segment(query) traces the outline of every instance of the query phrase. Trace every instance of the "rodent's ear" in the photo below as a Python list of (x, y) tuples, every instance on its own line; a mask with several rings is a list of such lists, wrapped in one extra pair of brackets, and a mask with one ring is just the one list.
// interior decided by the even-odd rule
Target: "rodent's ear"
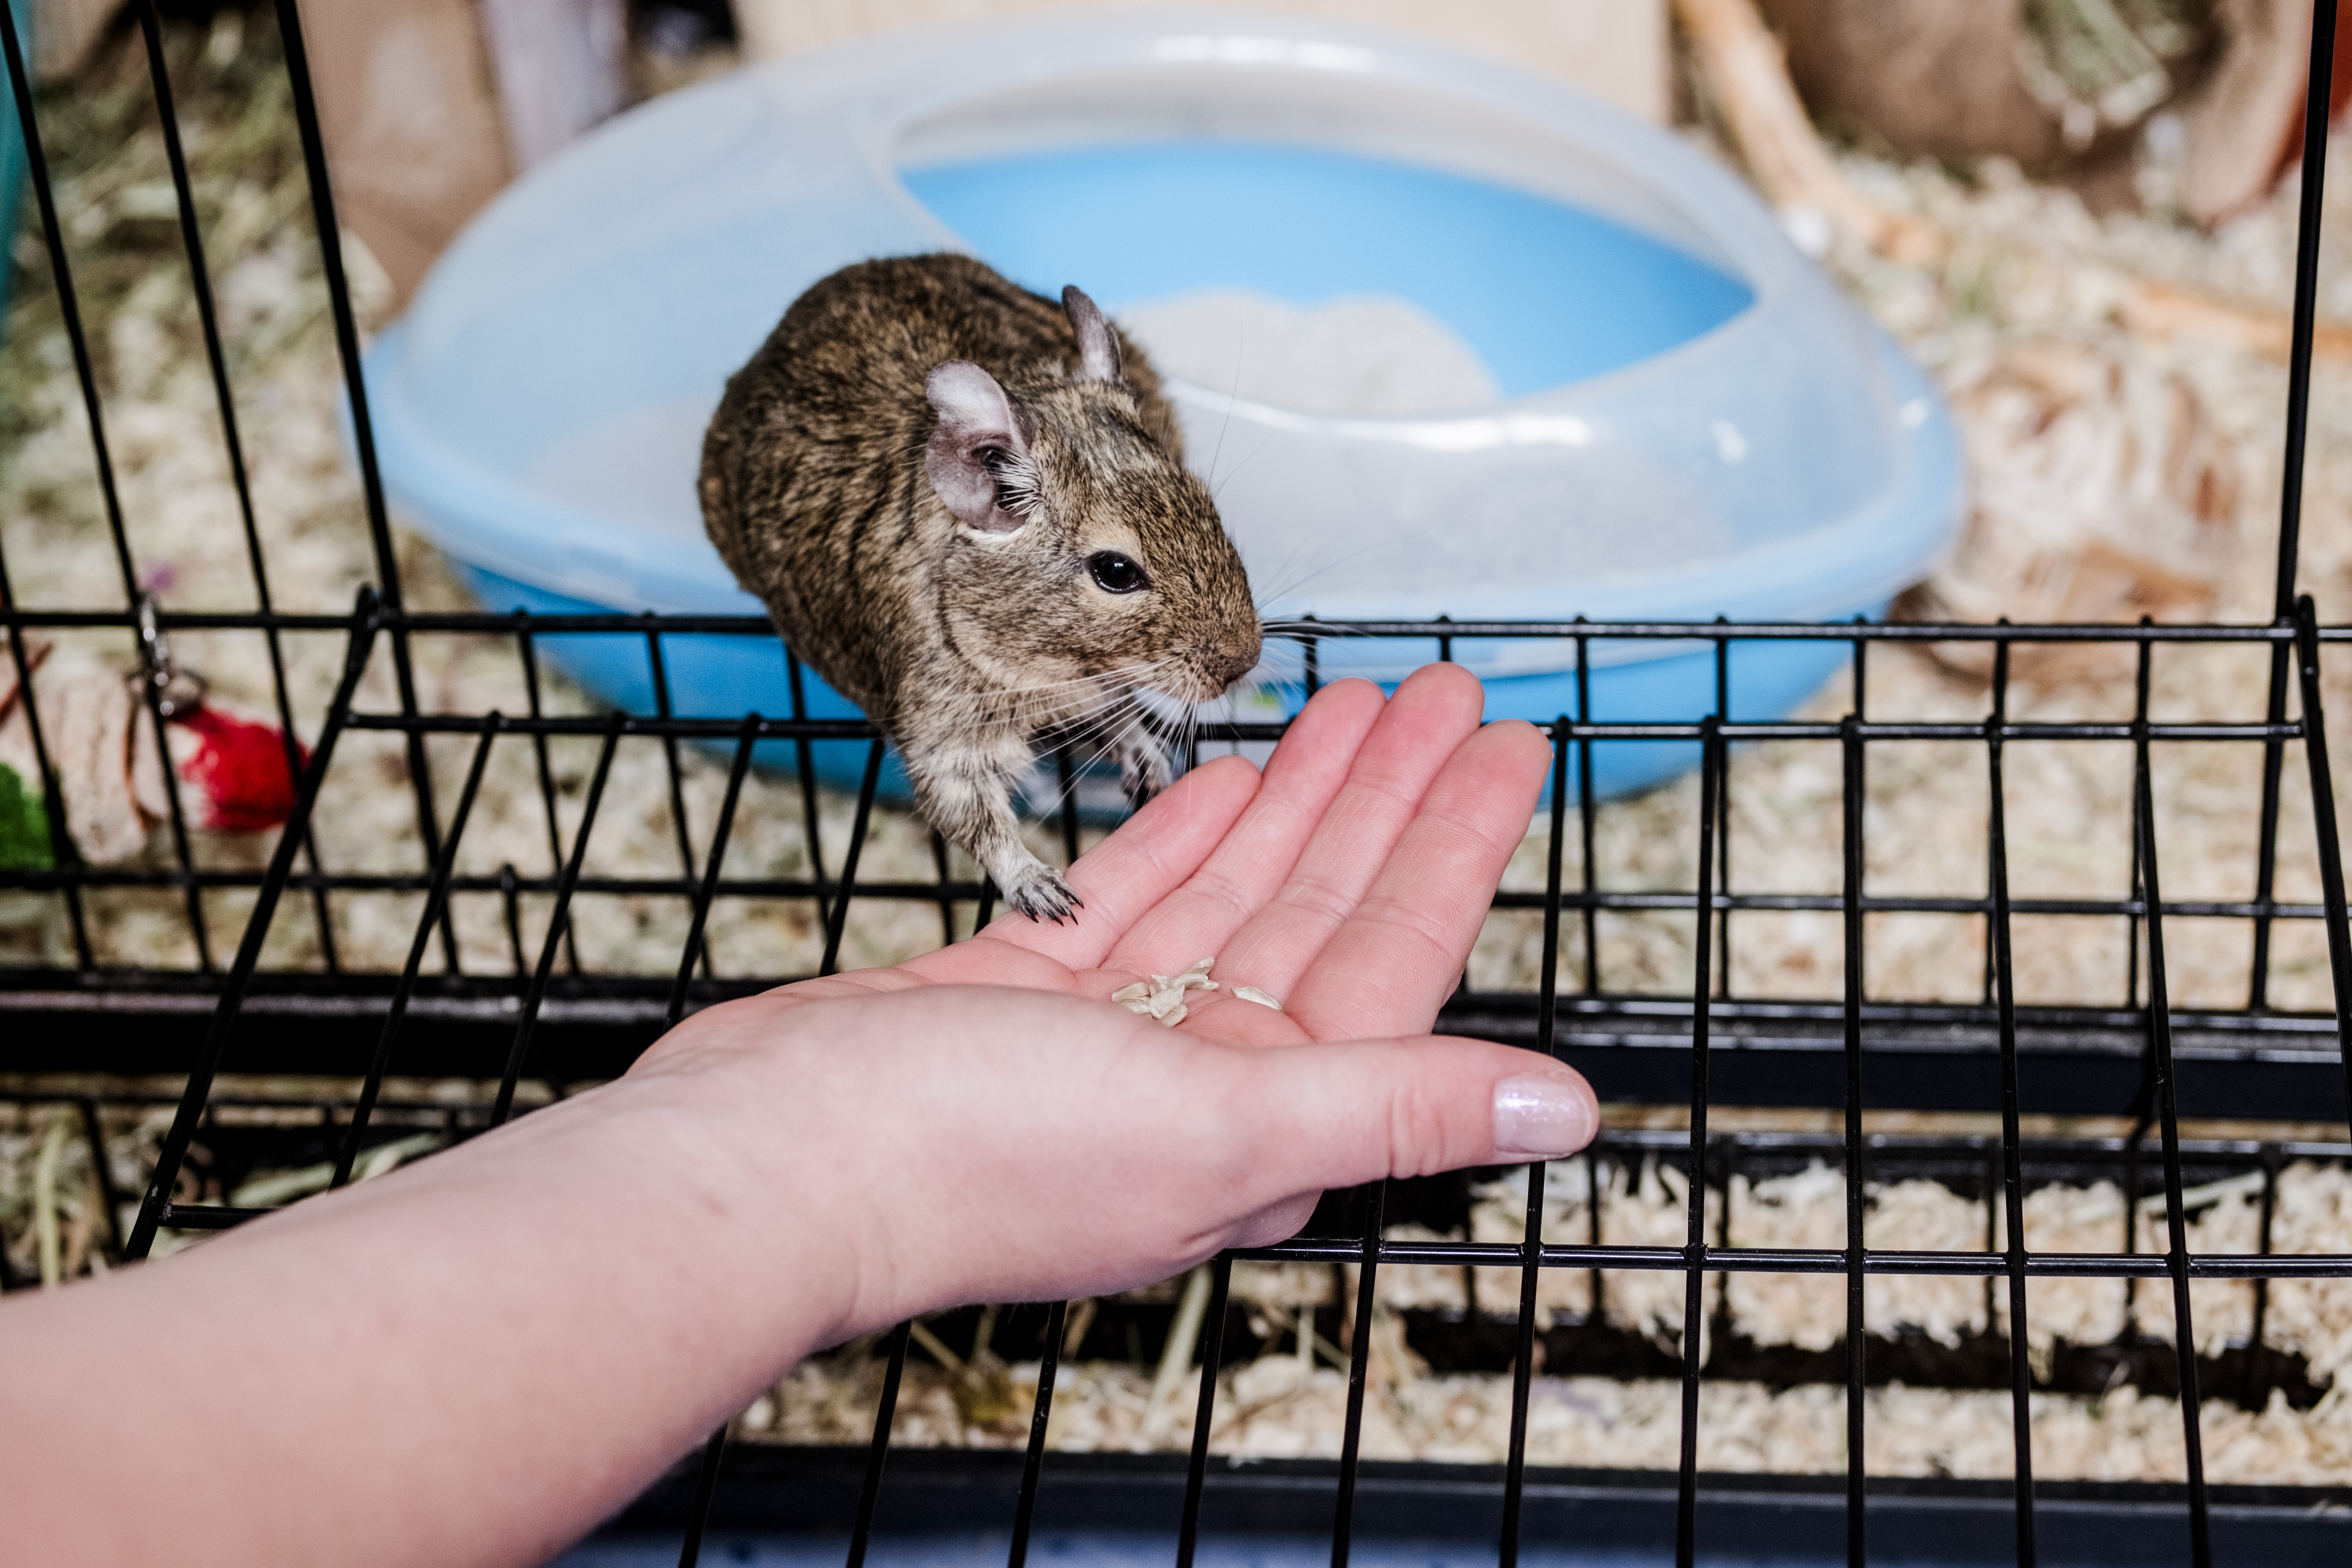
[(992, 448), (1023, 459), (1029, 455), (1026, 426), (996, 380), (982, 368), (967, 361), (950, 360), (933, 367), (927, 379), (927, 396), (937, 416), (937, 425), (927, 444), (927, 475), (952, 514), (970, 527), (982, 531), (1010, 532), (1024, 521), (999, 508), (997, 478), (986, 459)]
[(1121, 376), (1121, 357), (1117, 337), (1096, 303), (1074, 284), (1063, 290), (1063, 303), (1074, 328), (1080, 350), (1082, 379), (1115, 382)]

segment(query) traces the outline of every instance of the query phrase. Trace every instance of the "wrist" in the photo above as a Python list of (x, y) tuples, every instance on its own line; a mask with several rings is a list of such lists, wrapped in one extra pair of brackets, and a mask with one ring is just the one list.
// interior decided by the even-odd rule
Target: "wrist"
[(868, 1303), (888, 1300), (866, 1282), (885, 1235), (877, 1173), (867, 1169), (871, 1140), (841, 1123), (858, 1100), (829, 1079), (822, 1020), (757, 996), (711, 1008), (685, 1022), (615, 1085), (631, 1143), (658, 1156), (690, 1192), (691, 1221), (709, 1220), (713, 1251), (724, 1258), (730, 1290), (744, 1294), (768, 1310), (761, 1338), (781, 1334), (794, 1359), (864, 1331)]

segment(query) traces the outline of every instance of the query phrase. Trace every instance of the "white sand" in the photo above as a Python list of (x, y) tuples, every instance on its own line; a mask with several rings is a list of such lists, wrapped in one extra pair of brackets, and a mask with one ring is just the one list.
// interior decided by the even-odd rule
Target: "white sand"
[(1356, 416), (1401, 416), (1476, 407), (1499, 401), (1497, 384), (1475, 350), (1423, 308), (1400, 297), (1384, 294), (1349, 295), (1305, 307), (1246, 289), (1211, 289), (1131, 304), (1118, 311), (1119, 325), (1138, 337), (1160, 372), (1249, 401), (1300, 412)]

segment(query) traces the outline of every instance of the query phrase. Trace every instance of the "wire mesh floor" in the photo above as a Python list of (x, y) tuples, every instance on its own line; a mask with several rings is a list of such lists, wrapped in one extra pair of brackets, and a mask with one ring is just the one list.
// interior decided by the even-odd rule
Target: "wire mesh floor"
[[(2184, 1118), (2334, 1121), (2348, 1110), (2341, 1044), (2352, 973), (2325, 697), (2352, 626), (2326, 626), (2295, 591), (2325, 113), (2311, 116), (2274, 618), (2256, 626), (2029, 626), (1451, 623), (1332, 625), (1328, 635), (1423, 640), (1447, 659), (1466, 643), (1554, 638), (1583, 674), (1612, 650), (1663, 644), (1712, 648), (1713, 716), (1671, 722), (1595, 718), (1588, 696), (1548, 727), (1554, 769), (1528, 872), (1496, 900), (1521, 961), (1473, 969), (1441, 1025), (1560, 1054), (1593, 1078), (1605, 1100), (1681, 1108), (1678, 1127), (1619, 1130), (1581, 1166), (1478, 1174), (1518, 1215), (1508, 1239), (1394, 1234), (1444, 1193), (1404, 1183), (1332, 1198), (1300, 1239), (1218, 1260), (1204, 1277), (1198, 1360), (1214, 1369), (1256, 1341), (1244, 1271), (1269, 1265), (1346, 1270), (1347, 1287), (1289, 1331), (1346, 1347), (1336, 1458), (1239, 1468), (1213, 1451), (1220, 1379), (1193, 1378), (1190, 1450), (1171, 1458), (1047, 1456), (1070, 1303), (1005, 1323), (1038, 1348), (1016, 1451), (917, 1455), (891, 1450), (913, 1325), (872, 1347), (881, 1373), (866, 1446), (726, 1455), (728, 1433), (646, 1507), (678, 1526), (692, 1562), (711, 1518), (741, 1510), (730, 1485), (791, 1500), (811, 1528), (838, 1526), (852, 1567), (867, 1558), (879, 1521), (966, 1517), (1017, 1568), (1101, 1509), (1166, 1515), (1155, 1551), (1191, 1565), (1239, 1521), (1261, 1530), (1317, 1530), (1314, 1555), (1345, 1563), (1361, 1539), (1441, 1517), (1517, 1563), (1538, 1542), (1620, 1540), (1683, 1561), (1776, 1519), (1823, 1559), (1907, 1549), (1926, 1529), (1957, 1531), (2021, 1563), (2063, 1558), (2131, 1524), (2161, 1543), (2152, 1560), (2224, 1557), (2255, 1537), (2271, 1560), (2316, 1542), (2342, 1552), (2334, 1493), (2301, 1487), (2261, 1493), (2210, 1483), (2202, 1442), (2220, 1406), (2326, 1399), (2310, 1361), (2275, 1340), (2279, 1292), (2321, 1282), (2352, 1290), (2352, 1238), (2331, 1251), (2273, 1246), (2280, 1191), (2294, 1172), (2344, 1165), (2335, 1133), (2305, 1141), (2209, 1137)], [(880, 804), (884, 746), (867, 725), (672, 710), (665, 660), (681, 637), (769, 637), (755, 620), (682, 616), (533, 617), (434, 612), (408, 595), (371, 441), (359, 342), (294, 0), (273, 7), (298, 125), (310, 223), (352, 422), (373, 584), (346, 615), (272, 608), (269, 563), (246, 480), (230, 367), (171, 93), (171, 62), (152, 5), (135, 5), (254, 588), (254, 609), (154, 615), (149, 630), (247, 649), (281, 722), (310, 738), (293, 814), (268, 850), (239, 855), (194, 832), (173, 793), (163, 858), (125, 867), (85, 864), (47, 792), (52, 866), (0, 871), (0, 893), (55, 942), (37, 960), (0, 971), (0, 1071), (172, 1074), (162, 1107), (110, 1086), (14, 1081), (16, 1131), (38, 1124), (51, 1186), (72, 1160), (88, 1173), (79, 1246), (116, 1261), (146, 1256), (495, 1125), (576, 1083), (617, 1072), (688, 1011), (803, 973), (825, 972), (887, 910), (895, 941), (953, 940), (993, 913), (993, 891)], [(134, 662), (152, 663), (140, 612), (146, 593), (108, 447), (100, 381), (74, 291), (72, 215), (59, 211), (20, 37), (0, 7), (6, 61), (29, 149), (34, 205), (91, 439), (119, 600), (105, 605), (27, 605), (0, 560), (0, 623), (18, 670), (36, 637), (109, 639)], [(1391, 1466), (1366, 1458), (1366, 1404), (1384, 1277), (1412, 1270), (1464, 1279), (1450, 1320), (1441, 1304), (1405, 1324), (1406, 1343), (1509, 1379), (1501, 1463)], [(2107, 748), (2130, 781), (2109, 826), (2128, 865), (2125, 887), (2012, 889), (2018, 759), (2044, 748)], [(1673, 1389), (1675, 1449), (1649, 1474), (1574, 1475), (1531, 1463), (1528, 1428), (1539, 1359), (1544, 1373), (1633, 1359)], [(2035, 1481), (2033, 1401), (2119, 1377), (2178, 1403), (2181, 1476), (2170, 1488)], [(1906, 891), (1874, 878), (1871, 776), (1891, 752), (1938, 744), (1983, 781), (1964, 850), (1982, 879), (1969, 890)], [(1778, 1488), (1701, 1464), (1712, 1380), (1746, 1375), (1839, 1390), (1844, 1468)], [(1946, 1375), (2005, 1400), (2010, 1478), (1997, 1482), (1874, 1479), (1871, 1391)], [(1611, 878), (1597, 848), (1602, 806), (1580, 784), (1612, 745), (1684, 747), (1696, 768), (1672, 883)], [(2255, 759), (2249, 890), (2165, 896), (2183, 849), (2169, 824), (2174, 759), (2235, 747)], [(1772, 885), (1735, 862), (1737, 757), (1771, 745), (1817, 749), (1825, 778), (1806, 831), (1825, 848), (1803, 885)], [(1873, 650), (1969, 641), (1992, 649), (1986, 711), (1956, 721), (1870, 711)], [(2049, 642), (2107, 646), (2136, 675), (2130, 710), (2080, 719), (2011, 712), (2010, 665), (2016, 649)], [(1850, 651), (1850, 711), (1826, 718), (1742, 719), (1738, 650), (1765, 642), (1828, 641)], [(566, 694), (541, 666), (546, 638), (623, 639), (642, 649), (653, 703), (638, 714), (602, 712)], [(1984, 1224), (1970, 1245), (1930, 1249), (1873, 1232), (1874, 1194), (1906, 1171), (1967, 1194)], [(1743, 1235), (1733, 1194), (1817, 1164), (1834, 1185), (1843, 1223), (1803, 1246)], [(2035, 1287), (2105, 1282), (2126, 1301), (2124, 1329), (2097, 1355), (2040, 1363)], [(1810, 1350), (1743, 1337), (1736, 1315), (1742, 1280), (1794, 1278), (1832, 1291), (1838, 1330)], [(1968, 927), (1978, 955), (1927, 993), (1874, 979), (1874, 934), (1906, 918)], [(1804, 993), (1735, 985), (1738, 947), (1780, 917), (1806, 917), (1835, 978)], [(2105, 1000), (2021, 992), (2036, 945), (2069, 921), (2117, 933)], [(1886, 1330), (1872, 1292), (1895, 1282), (1961, 1281), (1982, 1331), (1933, 1351)], [(2246, 710), (2175, 713), (2152, 699), (2168, 660), (2242, 654), (2263, 665)], [(2063, 1183), (2110, 1184), (2119, 1195), (2110, 1241), (2094, 1248), (2034, 1246), (2029, 1203)], [(426, 650), (509, 660), (516, 702), (440, 710), (417, 676)], [(1611, 1234), (1603, 1173), (1678, 1173), (1667, 1229), (1642, 1241)], [(536, 862), (478, 837), (487, 780), (519, 777)], [(1614, 924), (1671, 926), (1682, 955), (1669, 983), (1610, 957)], [(1628, 1281), (1664, 1282), (1672, 1333), (1628, 1336), (1604, 1302)], [(1868, 1119), (1891, 1107), (1994, 1118), (1985, 1131), (1882, 1135)], [(1828, 1119), (1797, 1133), (1725, 1126), (1724, 1106), (1809, 1106)], [(2196, 1227), (2224, 1201), (2259, 1215), (2255, 1244), (2206, 1247)], [(399, 825), (378, 858), (339, 860), (328, 830), (345, 821)], [(2243, 952), (2226, 997), (2182, 971), (2216, 947)], [(847, 795), (816, 786), (819, 748), (856, 757), (863, 786)], [(1044, 846), (1074, 858), (1091, 829), (1074, 807), (1039, 825)], [(68, 1238), (43, 1230), (35, 1266), (0, 1247), (0, 1286), (20, 1286)], [(2119, 1137), (2068, 1138), (2034, 1118), (2120, 1115)], [(1278, 724), (1209, 725), (1193, 745), (1265, 745)], [(2335, 8), (2315, 28), (2313, 101), (2326, 102)], [(761, 919), (793, 938), (745, 955), (727, 939)], [(315, 689), (290, 649), (331, 642), (338, 653)], [(1137, 1338), (1173, 1336), (1177, 1309), (1129, 1312)], [(619, 835), (660, 845), (662, 865), (598, 848)], [(446, 1102), (406, 1086), (454, 1074), (477, 1087)], [(794, 841), (792, 853), (730, 858), (751, 834)], [(52, 772), (37, 704), (26, 702), (38, 772)], [(170, 943), (117, 940), (124, 910)], [(2227, 1332), (2200, 1331), (2200, 1311), (2232, 1315)], [(1584, 1279), (1581, 1316), (1554, 1283)]]
[[(1979, 1281), (1990, 1308), (1969, 1377), (2005, 1370), (2017, 1427), (2016, 1474), (2030, 1475), (2035, 1393), (2126, 1380), (2179, 1404), (2187, 1530), (2207, 1533), (2213, 1509), (2200, 1454), (2209, 1401), (2323, 1395), (2262, 1333), (2260, 1307), (2275, 1281), (2352, 1278), (2352, 1253), (2200, 1250), (2189, 1232), (2200, 1194), (2252, 1173), (2266, 1212), (2286, 1162), (2341, 1163), (2340, 1147), (2184, 1142), (2180, 1040), (2226, 1091), (2188, 1108), (2205, 1116), (2231, 1094), (2258, 1114), (2304, 1117), (2345, 1100), (2335, 1016), (2268, 1009), (2178, 1011), (2168, 1003), (2166, 929), (2178, 920), (2237, 921), (2262, 952), (2273, 924), (2317, 925), (2341, 977), (2348, 946), (2320, 668), (2333, 643), (2305, 601), (2280, 628), (2063, 628), (1427, 626), (1333, 629), (1447, 638), (1713, 638), (1726, 652), (1746, 638), (1835, 637), (1860, 660), (1888, 639), (1988, 637), (1997, 644), (1993, 711), (1975, 725), (1870, 721), (1665, 723), (1556, 722), (1543, 892), (1504, 896), (1540, 923), (1544, 949), (1530, 993), (1458, 994), (1450, 1010), (1496, 1035), (1564, 1051), (1618, 1100), (1685, 1074), (1684, 1129), (1616, 1136), (1595, 1158), (1684, 1172), (1681, 1233), (1634, 1243), (1546, 1232), (1548, 1172), (1525, 1173), (1518, 1240), (1397, 1239), (1384, 1216), (1413, 1197), (1401, 1183), (1328, 1205), (1300, 1239), (1220, 1261), (1209, 1279), (1199, 1357), (1223, 1365), (1234, 1269), (1259, 1263), (1349, 1265), (1355, 1279), (1327, 1338), (1350, 1345), (1331, 1529), (1341, 1550), (1351, 1534), (1382, 1270), (1507, 1270), (1519, 1289), (1475, 1335), (1490, 1371), (1510, 1376), (1508, 1457), (1499, 1480), (1506, 1540), (1517, 1536), (1538, 1352), (1679, 1381), (1681, 1457), (1675, 1509), (1685, 1541), (1696, 1542), (1708, 1379), (1844, 1383), (1846, 1452), (1870, 1452), (1868, 1389), (1927, 1370), (1935, 1358), (1871, 1328), (1870, 1282), (1937, 1277)], [(376, 1121), (386, 1079), (417, 1071), (410, 1048), (440, 1030), (415, 1005), (431, 997), (465, 1022), (436, 1064), (485, 1079), (481, 1103), (443, 1127), (444, 1139), (498, 1124), (529, 1087), (593, 1076), (565, 1060), (549, 1006), (559, 999), (638, 1044), (698, 1005), (784, 976), (709, 976), (704, 936), (721, 900), (802, 902), (824, 932), (819, 969), (834, 967), (855, 905), (929, 907), (944, 935), (990, 917), (990, 889), (958, 879), (866, 884), (859, 867), (879, 787), (882, 743), (862, 726), (784, 719), (404, 713), (358, 702), (362, 679), (394, 638), (502, 632), (522, 650), (539, 635), (629, 637), (657, 651), (671, 633), (763, 635), (755, 625), (614, 618), (518, 626), (509, 617), (399, 617), (365, 598), (347, 622), (344, 675), (315, 737), (293, 816), (266, 867), (237, 874), (131, 873), (194, 898), (252, 889), (243, 940), (216, 975), (187, 977), (182, 994), (211, 997), (202, 1047), (121, 1251), (142, 1257), (161, 1236), (233, 1226), (274, 1206), (226, 1185), (185, 1190), (189, 1160), (220, 1114), (212, 1082), (223, 1068), (244, 1068), (245, 1008), (275, 999), (304, 1027), (329, 1015), (362, 1024), (327, 1069), (358, 1076), (355, 1093), (328, 1098), (300, 1157), (340, 1185), (385, 1138)], [(2112, 641), (2133, 650), (2144, 701), (2155, 661), (2182, 648), (2235, 641), (2268, 646), (2294, 679), (2294, 712), (2281, 719), (2049, 723), (2003, 717), (2005, 649), (2026, 636)], [(2002, 762), (2025, 742), (2125, 743), (2134, 758), (2134, 896), (2018, 901), (2009, 895)], [(2167, 901), (2154, 779), (2161, 749), (2234, 742), (2277, 759), (2266, 834), (2275, 858), (2316, 861), (2319, 900)], [(1864, 892), (1865, 779), (1872, 747), (1925, 739), (1972, 743), (1988, 777), (1987, 897), (1909, 899)], [(1726, 892), (1721, 881), (1730, 747), (1765, 740), (1818, 743), (1839, 758), (1843, 882), (1834, 893)], [(1666, 741), (1697, 747), (1696, 884), (1685, 894), (1570, 886), (1570, 839), (1589, 831), (1599, 805), (1576, 786), (1594, 746)], [(1809, 1358), (1744, 1343), (1738, 1332), (1580, 1339), (1538, 1309), (1547, 1274), (1677, 1279), (1678, 1324), (1708, 1323), (1745, 1276), (1826, 1276), (1843, 1283), (1845, 1333)], [(336, 765), (348, 737), (454, 738), (467, 759), (462, 784), (446, 804), (419, 800), (437, 828), (430, 866), (394, 877), (299, 870), (309, 822), (373, 777)], [(795, 881), (730, 878), (727, 849), (758, 745), (863, 747), (866, 763), (846, 852), (830, 873)], [(591, 742), (596, 757), (552, 877), (459, 877), (467, 826), (493, 752), (561, 736)], [(680, 837), (682, 875), (591, 878), (585, 870), (618, 751), (626, 742), (660, 747), (674, 800), (682, 744), (724, 746), (727, 790), (706, 836)], [(1990, 1000), (1934, 1005), (1873, 1003), (1863, 987), (1866, 916), (1924, 908), (1984, 922)], [(2128, 921), (2136, 1008), (2021, 1009), (2011, 986), (2012, 929), (2027, 914)], [(1844, 997), (1836, 1004), (1724, 996), (1717, 975), (1724, 933), (1742, 914), (1795, 905), (1834, 914), (1843, 926)], [(1686, 910), (1695, 948), (1689, 994), (1678, 999), (1566, 991), (1578, 978), (1560, 960), (1563, 929), (1624, 906)], [(413, 910), (405, 967), (362, 990), (346, 976), (262, 972), (273, 926), (332, 919), (335, 902), (396, 895)], [(1795, 1157), (1840, 1172), (1845, 1198), (1844, 1245), (1748, 1246), (1709, 1196)], [(2137, 1280), (2165, 1331), (2117, 1336), (2100, 1359), (2034, 1367), (2031, 1280)], [(675, 900), (687, 929), (667, 980), (562, 973), (572, 912), (587, 900)], [(1920, 1162), (1965, 1166), (1986, 1215), (1985, 1240), (1969, 1250), (1923, 1250), (1869, 1237), (1872, 1186)], [(1810, 1061), (1844, 1079), (1806, 1103), (1843, 1106), (1843, 1131), (1773, 1136), (1711, 1131), (1717, 1062), (1742, 1059), (1759, 1077)], [(2028, 1198), (2067, 1162), (2114, 1167), (2127, 1227), (2102, 1252), (2029, 1247)], [(1872, 1069), (1890, 1082), (1928, 1059), (1943, 1077), (1879, 1092), (1885, 1103), (1949, 1107), (1969, 1096), (1944, 1091), (1974, 1070), (2001, 1119), (1999, 1134), (1913, 1145), (1866, 1135)], [(526, 892), (548, 900), (545, 924), (508, 973), (448, 974), (450, 910), (466, 898), (513, 910)], [(2026, 1140), (2021, 1117), (2048, 1110), (2028, 1085), (2041, 1067), (2052, 1093), (2138, 1114), (2130, 1138), (2063, 1148)], [(1043, 1473), (1067, 1308), (1054, 1304), (1034, 1331), (1041, 1351), (1013, 1539), (1019, 1549)], [(65, 1015), (80, 1004), (138, 1007), (156, 976), (85, 972), (12, 994)], [(2200, 1356), (2195, 1288), (2248, 1280), (2253, 1331)], [(866, 1496), (876, 1506), (914, 1329), (886, 1342)], [(1218, 1380), (1198, 1379), (1186, 1521), (1209, 1486)], [(90, 875), (69, 868), (16, 879), (71, 912)], [(2306, 793), (2315, 843), (2279, 844), (2279, 802), (2291, 785)], [(1206, 729), (1202, 744), (1270, 741), (1276, 725)], [(1435, 1351), (1447, 1324), (1412, 1325)], [(26, 627), (58, 625), (58, 616), (18, 612)]]

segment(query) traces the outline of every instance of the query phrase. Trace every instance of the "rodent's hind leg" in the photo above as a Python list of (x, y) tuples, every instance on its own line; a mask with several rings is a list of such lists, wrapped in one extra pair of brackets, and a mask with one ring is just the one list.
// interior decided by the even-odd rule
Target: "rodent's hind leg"
[(967, 850), (1000, 889), (1009, 908), (1034, 921), (1072, 919), (1082, 903), (1060, 875), (1039, 859), (1022, 841), (1006, 779), (992, 772), (959, 766), (910, 751), (903, 754), (920, 812), (942, 836)]

